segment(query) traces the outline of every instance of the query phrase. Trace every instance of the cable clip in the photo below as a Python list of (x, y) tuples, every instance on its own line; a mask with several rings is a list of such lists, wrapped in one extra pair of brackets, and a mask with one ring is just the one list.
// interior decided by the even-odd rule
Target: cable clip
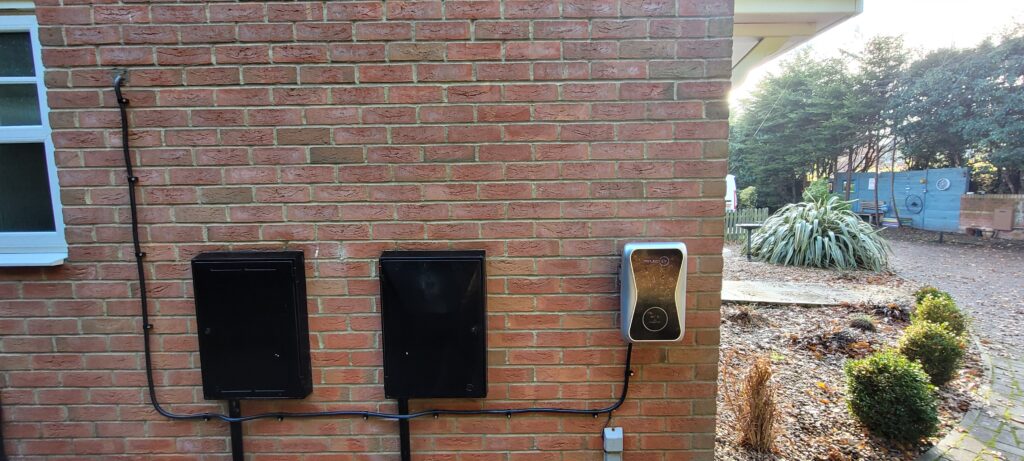
[(203, 416), (203, 420), (206, 422), (209, 422), (211, 418), (208, 416)]
[(144, 252), (138, 251), (140, 252), (136, 252), (135, 255), (138, 258), (144, 258), (147, 254)]
[(436, 412), (435, 411), (432, 415), (434, 419), (438, 419), (439, 418), (439, 414)]
[(634, 377), (634, 372), (633, 370), (629, 370), (628, 372), (628, 376), (632, 377), (633, 375)]
[(595, 420), (599, 415), (601, 413), (594, 413), (593, 412), (592, 416)]
[(510, 412), (506, 412), (506, 415), (507, 419), (511, 419), (512, 415), (512, 413)]
[(127, 179), (129, 183), (136, 183), (139, 181), (139, 177), (135, 176), (128, 176)]
[(280, 415), (279, 416), (278, 414), (277, 419), (279, 422), (283, 422), (284, 418), (284, 416)]
[(148, 323), (144, 325), (144, 329), (147, 330), (151, 330), (155, 327), (154, 326), (152, 323)]
[(117, 102), (121, 104), (127, 105), (130, 103), (129, 99), (125, 98), (126, 97), (122, 97), (118, 99)]

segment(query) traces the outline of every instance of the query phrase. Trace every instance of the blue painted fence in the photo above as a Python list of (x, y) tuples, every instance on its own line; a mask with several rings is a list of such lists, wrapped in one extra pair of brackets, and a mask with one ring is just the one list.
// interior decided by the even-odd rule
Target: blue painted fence
[[(878, 202), (884, 202), (887, 208), (884, 216), (894, 218), (893, 204), (898, 208), (900, 219), (911, 219), (911, 227), (935, 231), (958, 232), (959, 226), (961, 196), (967, 192), (969, 184), (969, 170), (965, 168), (944, 168), (940, 169), (916, 170), (895, 173), (895, 201), (891, 192), (891, 173), (880, 173), (878, 179)], [(875, 177), (874, 173), (854, 173), (852, 177), (853, 187), (850, 198), (858, 200), (854, 205), (854, 211), (861, 212), (861, 202), (874, 203), (874, 191), (869, 184)], [(847, 178), (845, 173), (837, 173), (833, 187), (834, 193), (844, 196), (844, 186)], [(940, 190), (940, 186), (945, 186), (948, 180), (948, 186)]]

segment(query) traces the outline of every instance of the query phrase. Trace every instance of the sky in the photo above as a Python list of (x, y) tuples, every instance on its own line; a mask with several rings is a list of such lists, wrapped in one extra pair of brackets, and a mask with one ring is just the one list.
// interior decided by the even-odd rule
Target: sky
[(779, 62), (802, 48), (812, 47), (815, 54), (823, 56), (837, 56), (842, 49), (858, 50), (870, 37), (881, 34), (892, 35), (902, 34), (908, 47), (924, 51), (952, 46), (959, 48), (972, 47), (987, 37), (1000, 32), (1015, 23), (1024, 23), (1024, 0), (865, 0), (862, 13), (812, 39), (803, 45), (753, 70), (742, 86), (733, 89), (730, 98), (734, 103), (747, 96), (765, 76), (778, 69)]

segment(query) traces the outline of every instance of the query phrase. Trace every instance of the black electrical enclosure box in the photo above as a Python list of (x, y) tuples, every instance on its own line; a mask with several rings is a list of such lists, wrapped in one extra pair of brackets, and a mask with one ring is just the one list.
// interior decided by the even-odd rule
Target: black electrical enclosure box
[(204, 398), (214, 400), (285, 398), (303, 399), (311, 393), (312, 386), (303, 252), (299, 251), (263, 252), (259, 251), (204, 252), (192, 259), (192, 267)]
[(383, 336), (385, 396), (389, 398), (471, 398), (486, 397), (486, 283), (484, 250), (465, 251), (386, 251), (380, 258), (380, 274)]

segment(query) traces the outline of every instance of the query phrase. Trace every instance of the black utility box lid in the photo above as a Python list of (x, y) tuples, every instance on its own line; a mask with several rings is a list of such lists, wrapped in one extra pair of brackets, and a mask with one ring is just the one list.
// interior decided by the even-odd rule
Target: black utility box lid
[(302, 251), (203, 252), (192, 260), (192, 265), (204, 398), (214, 400), (273, 398), (304, 398), (313, 391), (309, 348), (304, 259)]
[(430, 398), (485, 397), (487, 389), (486, 372), (486, 292), (485, 253), (481, 250), (463, 251), (386, 251), (380, 258), (380, 275), (383, 334), (385, 395), (389, 398)]

